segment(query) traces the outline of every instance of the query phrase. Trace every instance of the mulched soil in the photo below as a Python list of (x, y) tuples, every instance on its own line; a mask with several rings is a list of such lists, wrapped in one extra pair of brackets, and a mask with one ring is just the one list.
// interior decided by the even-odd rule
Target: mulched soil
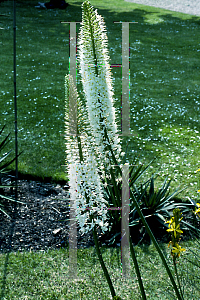
[[(31, 251), (53, 249), (57, 249), (61, 247), (65, 247), (68, 243), (69, 239), (69, 201), (68, 186), (62, 186), (58, 184), (44, 183), (37, 181), (19, 180), (18, 187), (18, 200), (27, 203), (26, 205), (21, 204), (17, 204), (16, 213), (16, 219), (13, 224), (13, 218), (10, 219), (0, 212), (0, 252), (5, 252), (9, 250), (14, 251), (22, 251), (26, 250)], [(77, 231), (77, 248), (86, 248), (94, 245), (92, 232), (81, 237), (78, 228)], [(12, 217), (14, 210), (14, 204), (10, 201), (5, 201), (6, 211)], [(0, 194), (4, 193), (6, 195), (14, 198), (14, 191), (9, 188), (5, 188)], [(14, 223), (14, 229), (10, 239), (11, 228)]]
[[(18, 180), (18, 200), (28, 204), (17, 204), (14, 222), (12, 218), (10, 219), (0, 212), (0, 252), (15, 251), (33, 251), (53, 249), (57, 249), (62, 247), (66, 247), (69, 243), (69, 230), (70, 226), (69, 215), (69, 199), (68, 186), (66, 185), (55, 184), (31, 180)], [(94, 242), (92, 232), (81, 236), (78, 225), (77, 228), (77, 249), (94, 246)], [(167, 242), (169, 237), (166, 233), (166, 228), (164, 231), (160, 229), (154, 233), (158, 241), (163, 242)], [(138, 235), (135, 229), (132, 233), (133, 227), (131, 227), (130, 230), (133, 243), (136, 245), (143, 235), (138, 228)], [(4, 203), (6, 210), (10, 216), (13, 216), (14, 208), (13, 201), (1, 201), (0, 203)], [(4, 188), (0, 193), (13, 198), (14, 200), (14, 191), (10, 188)], [(111, 236), (106, 234), (99, 240), (102, 245), (107, 245), (107, 241)], [(114, 246), (120, 246), (120, 236), (117, 237)], [(182, 240), (188, 240), (191, 236), (187, 234), (182, 237)], [(149, 239), (147, 235), (143, 241), (149, 243)], [(101, 230), (96, 230), (99, 235)], [(121, 226), (117, 231), (117, 232), (121, 230)], [(13, 232), (10, 230), (13, 226)], [(3, 179), (1, 184), (4, 184)]]

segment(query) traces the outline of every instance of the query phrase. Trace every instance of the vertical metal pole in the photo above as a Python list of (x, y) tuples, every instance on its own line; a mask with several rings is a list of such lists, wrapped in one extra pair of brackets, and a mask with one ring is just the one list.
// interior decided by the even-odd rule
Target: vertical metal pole
[[(75, 199), (71, 198), (70, 201), (70, 219), (69, 242), (69, 277), (72, 279), (77, 279), (77, 229), (76, 216), (76, 212), (73, 206)], [(70, 74), (73, 78), (74, 84), (76, 87), (76, 22), (70, 22), (70, 58), (69, 56), (70, 64)], [(70, 131), (72, 135), (76, 135), (77, 133), (77, 100), (72, 94), (70, 90), (69, 93), (69, 113)], [(76, 220), (71, 220), (74, 219)]]
[(14, 101), (15, 119), (15, 153), (16, 159), (15, 164), (16, 162), (15, 169), (15, 173), (16, 191), (17, 189), (18, 171), (18, 156), (17, 158), (18, 152), (17, 134), (17, 105), (16, 88), (16, 0), (13, 0), (13, 61), (14, 79)]
[(123, 274), (126, 279), (130, 276), (130, 262), (129, 241), (129, 217), (130, 209), (129, 188), (129, 164), (127, 164), (122, 166), (122, 211), (121, 232), (121, 246), (122, 266)]
[[(129, 57), (129, 23), (139, 23), (137, 22), (118, 22), (114, 21), (113, 23), (121, 23), (122, 25), (122, 66), (121, 64), (122, 70), (122, 124), (122, 136), (131, 136), (130, 129), (130, 99), (129, 101), (130, 93), (130, 78)], [(118, 65), (111, 65), (114, 66), (120, 66)]]
[[(130, 112), (129, 89), (129, 22), (122, 22), (122, 136), (126, 136), (130, 135)], [(128, 165), (123, 165), (122, 172), (122, 220), (121, 225), (122, 231), (121, 244), (121, 248), (122, 264), (123, 274), (126, 278), (130, 276), (130, 263), (129, 240), (129, 216), (130, 208), (129, 203), (130, 205), (129, 196), (129, 169)]]
[[(77, 232), (76, 213), (75, 208), (74, 210), (73, 205), (75, 201), (74, 197), (70, 197), (70, 217), (69, 240), (69, 278), (72, 279), (78, 279), (77, 274)], [(82, 22), (60, 22), (62, 23), (66, 23), (70, 24), (69, 45), (69, 72), (70, 74), (73, 78), (74, 85), (76, 86), (76, 71), (77, 73), (76, 66), (77, 66), (76, 61), (76, 24), (80, 23)], [(69, 115), (70, 131), (71, 135), (76, 135), (77, 133), (77, 100), (71, 92), (71, 89), (69, 92)]]
[(17, 110), (16, 91), (16, 0), (13, 0), (13, 44), (13, 57), (14, 77), (14, 81), (13, 79), (14, 85), (14, 96), (15, 116), (15, 148), (16, 160), (15, 179), (15, 198), (13, 214), (10, 230), (9, 242), (8, 247), (9, 247), (8, 254), (11, 250), (12, 244), (12, 239), (14, 231), (15, 223), (16, 219), (17, 203), (18, 192), (17, 191), (18, 169), (17, 152)]
[(76, 85), (76, 23), (78, 22), (70, 22), (70, 58), (69, 56), (70, 62), (70, 72), (69, 72), (73, 77), (74, 84)]
[(122, 135), (126, 136), (130, 135), (130, 111), (129, 90), (129, 22), (122, 22)]
[[(74, 202), (75, 204), (76, 198), (75, 199), (74, 195), (70, 195), (70, 219), (69, 238), (69, 279), (72, 280), (78, 279), (77, 276), (77, 230), (76, 215), (76, 211), (73, 207)], [(76, 170), (76, 165), (71, 166)]]

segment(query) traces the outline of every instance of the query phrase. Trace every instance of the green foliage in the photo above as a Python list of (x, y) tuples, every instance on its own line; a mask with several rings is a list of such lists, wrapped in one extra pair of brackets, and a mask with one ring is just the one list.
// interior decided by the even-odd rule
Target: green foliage
[[(129, 185), (138, 203), (143, 214), (154, 233), (167, 227), (165, 222), (173, 213), (173, 208), (180, 208), (184, 213), (188, 213), (192, 206), (190, 203), (186, 203), (175, 197), (184, 190), (176, 189), (171, 195), (169, 191), (171, 180), (167, 181), (167, 176), (158, 192), (155, 186), (155, 179), (153, 175), (147, 182), (139, 185), (138, 181), (144, 175), (150, 164), (145, 167), (136, 163), (136, 159), (133, 159), (131, 165), (129, 176)], [(110, 206), (121, 207), (122, 183), (122, 179), (120, 176), (119, 168), (115, 168), (113, 171), (113, 175), (105, 188), (105, 192), (107, 196)], [(107, 242), (109, 246), (118, 244), (121, 233), (121, 211), (111, 210), (110, 213), (110, 232), (109, 232), (102, 236), (102, 240)], [(138, 238), (145, 235), (145, 228), (131, 200), (130, 207), (130, 214), (129, 216), (132, 235), (134, 242), (138, 242)], [(188, 223), (184, 222), (185, 228), (189, 228), (192, 226)], [(124, 164), (126, 160), (127, 149), (122, 163)]]
[(185, 225), (183, 228), (185, 230), (190, 229), (190, 232), (191, 230), (193, 236), (199, 237), (200, 233), (200, 218), (198, 212), (199, 212), (199, 208), (200, 204), (195, 202), (194, 200), (188, 197), (189, 202), (190, 201), (192, 209), (191, 208), (190, 214), (187, 215), (187, 219), (185, 221), (184, 218), (181, 222)]
[[(176, 196), (184, 190), (183, 188), (180, 192), (178, 188), (170, 195), (169, 189), (171, 180), (167, 181), (168, 178), (166, 177), (163, 184), (161, 188), (157, 191), (155, 187), (155, 180), (153, 174), (147, 183), (141, 185), (139, 189), (134, 185), (135, 191), (135, 195), (138, 202), (139, 203), (144, 215), (147, 217), (154, 216), (158, 219), (160, 223), (164, 226), (167, 217), (171, 216), (173, 209), (177, 207), (188, 209), (188, 206), (192, 207), (190, 204), (182, 203), (182, 201), (178, 202), (174, 200)], [(134, 220), (135, 212), (135, 207), (131, 212)], [(135, 223), (133, 222), (132, 226)]]
[[(6, 153), (2, 154), (3, 148), (4, 150), (7, 144), (8, 144), (10, 140), (9, 141), (10, 132), (3, 140), (0, 144), (0, 155), (2, 155), (2, 157), (0, 159), (0, 164), (1, 164), (3, 165), (0, 165), (0, 169), (1, 175), (6, 172), (5, 171), (5, 169), (16, 159), (14, 159), (10, 161), (5, 162), (6, 160), (6, 159), (12, 151), (11, 149), (8, 153)], [(0, 136), (1, 136), (3, 131), (5, 127), (5, 124), (0, 132)]]
[[(6, 168), (12, 163), (16, 160), (16, 157), (8, 161), (7, 159), (10, 154), (13, 151), (11, 150), (7, 153), (2, 153), (6, 146), (9, 142), (10, 141), (9, 138), (10, 134), (8, 134), (0, 143), (0, 181), (2, 181), (2, 176), (6, 174)], [(1, 212), (8, 217), (10, 217), (6, 211), (4, 202), (11, 201), (15, 202), (16, 200), (13, 199), (2, 194), (0, 194), (0, 212)], [(0, 187), (2, 191), (3, 189), (3, 188), (11, 186), (9, 185), (1, 185)], [(5, 127), (5, 124), (0, 132), (0, 137)], [(25, 204), (22, 202), (18, 201), (16, 202), (20, 203)], [(21, 153), (17, 155), (19, 156)]]
[[(176, 196), (185, 189), (179, 190), (178, 188), (172, 193), (169, 192), (171, 180), (167, 181), (167, 176), (164, 181), (164, 182), (159, 190), (156, 189), (155, 184), (155, 178), (153, 175), (148, 181), (143, 184), (138, 185), (138, 181), (144, 174), (149, 166), (138, 165), (132, 162), (133, 166), (130, 168), (129, 177), (130, 178), (129, 182), (130, 188), (134, 195), (146, 220), (155, 235), (160, 237), (162, 232), (165, 236), (165, 230), (167, 227), (166, 220), (173, 215), (173, 209), (180, 208), (183, 213), (189, 215), (190, 212), (193, 205), (189, 203), (185, 203), (180, 199)], [(107, 243), (107, 246), (113, 246), (120, 242), (121, 230), (121, 210), (110, 210), (110, 231), (101, 236), (102, 243)], [(129, 224), (133, 241), (136, 244), (146, 236), (146, 230), (131, 200), (130, 207)], [(115, 207), (121, 207), (122, 179), (118, 180), (111, 180), (105, 189), (106, 196), (111, 208), (115, 200)], [(182, 220), (183, 225), (183, 229), (188, 231), (190, 230), (194, 232), (195, 228), (190, 220)], [(113, 178), (119, 178), (119, 172), (116, 167), (113, 171), (115, 172)], [(123, 163), (125, 162), (126, 154), (124, 157)]]
[[(110, 169), (107, 174), (106, 180), (102, 180), (104, 187), (105, 198), (108, 202), (110, 208), (114, 207), (117, 208), (121, 208), (122, 204), (122, 180), (121, 171), (120, 167), (116, 167)], [(101, 238), (102, 242), (106, 242), (106, 246), (114, 246), (119, 240), (121, 233), (121, 210), (109, 210), (109, 217), (108, 221), (110, 225), (108, 226), (110, 227), (109, 232), (105, 233)], [(144, 165), (138, 163), (136, 158), (132, 158), (131, 162), (131, 166), (129, 172), (129, 185), (131, 189), (134, 185), (141, 177), (145, 172), (149, 166), (149, 165), (145, 167)], [(127, 154), (128, 150), (128, 142), (126, 146), (126, 151), (124, 156), (122, 160), (122, 165), (126, 163)]]
[[(148, 172), (155, 173), (160, 169), (162, 183), (162, 175), (173, 174), (177, 181), (172, 182), (172, 186), (182, 183), (191, 184), (185, 192), (186, 196), (195, 196), (195, 174), (191, 171), (197, 168), (200, 155), (199, 142), (199, 71), (198, 67), (199, 29), (199, 17), (148, 6), (116, 0), (105, 1), (99, 0), (94, 0), (90, 3), (95, 6), (104, 17), (108, 31), (109, 52), (111, 57), (111, 65), (121, 64), (121, 35), (122, 25), (112, 22), (132, 20), (139, 23), (129, 25), (130, 39), (130, 119), (131, 125), (130, 150), (129, 157), (133, 149), (142, 162), (148, 164), (156, 154), (157, 159)], [(69, 62), (69, 24), (60, 23), (61, 20), (70, 22), (81, 21), (81, 5), (82, 1), (70, 0), (67, 10), (39, 10), (34, 7), (38, 0), (26, 1), (18, 1), (17, 6), (17, 64), (18, 108), (20, 112), (18, 116), (19, 133), (19, 151), (24, 150), (23, 159), (19, 159), (19, 172), (42, 178), (49, 177), (56, 181), (67, 180), (65, 172), (64, 117), (64, 100), (63, 79), (68, 70)], [(12, 57), (13, 41), (11, 32), (12, 24), (12, 8), (11, 1), (1, 2), (1, 27), (6, 29), (1, 30), (2, 35), (1, 70), (3, 79), (0, 83), (0, 101), (1, 107), (0, 126), (6, 122), (8, 133), (13, 129), (13, 104), (12, 95), (13, 87), (12, 78), (13, 62)], [(116, 114), (121, 121), (121, 68), (113, 67)], [(77, 73), (77, 83), (78, 93), (81, 89), (80, 77)], [(123, 152), (129, 137), (123, 137)], [(77, 23), (77, 32), (81, 26)], [(151, 174), (146, 174), (148, 180)], [(158, 23), (158, 18), (163, 20)]]
[[(180, 208), (184, 212), (190, 212), (191, 204), (185, 203), (176, 197), (180, 193), (185, 189), (180, 190), (177, 188), (171, 195), (169, 190), (171, 181), (170, 179), (167, 183), (167, 177), (166, 177), (163, 184), (158, 191), (155, 187), (155, 179), (153, 174), (150, 179), (144, 184), (141, 184), (139, 188), (135, 185), (134, 186), (135, 191), (134, 192), (136, 199), (145, 218), (151, 229), (154, 233), (158, 232), (158, 229), (161, 230), (168, 226), (166, 224), (166, 219), (172, 216), (174, 208)], [(130, 226), (137, 226), (135, 230), (145, 233), (144, 227), (140, 219), (136, 209), (133, 204), (131, 204), (130, 221)]]

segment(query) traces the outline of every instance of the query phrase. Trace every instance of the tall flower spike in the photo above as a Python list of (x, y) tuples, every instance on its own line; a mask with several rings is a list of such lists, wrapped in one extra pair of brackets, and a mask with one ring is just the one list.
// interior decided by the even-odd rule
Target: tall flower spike
[(66, 102), (65, 109), (65, 134), (66, 132), (65, 138), (67, 142), (66, 145), (67, 151), (66, 149), (67, 157), (67, 163), (77, 163), (83, 160), (84, 152), (88, 150), (82, 147), (81, 148), (80, 132), (86, 136), (88, 131), (90, 131), (88, 121), (87, 112), (82, 101), (81, 101), (79, 97), (71, 75), (65, 75), (65, 104)]
[(92, 133), (95, 139), (99, 153), (98, 157), (104, 155), (104, 160), (109, 161), (109, 160), (105, 158), (111, 155), (108, 145), (111, 147), (118, 162), (120, 157), (121, 149), (120, 140), (117, 135), (117, 126), (115, 120), (115, 109), (113, 105), (113, 91), (111, 71), (109, 63), (108, 46), (108, 42), (104, 20), (93, 8), (88, 1), (85, 1), (82, 6), (83, 10), (82, 19), (82, 23), (78, 43), (78, 55), (80, 66), (80, 75), (81, 73), (83, 87), (87, 103), (87, 107)]
[[(87, 132), (90, 128), (88, 122), (87, 114), (85, 111), (84, 106), (78, 95), (75, 85), (74, 85), (72, 76), (68, 75), (65, 78), (66, 109), (65, 119), (66, 123), (66, 138), (67, 142), (66, 144), (67, 148), (66, 152), (67, 156), (67, 164), (70, 188), (69, 190), (70, 196), (74, 201), (74, 206), (78, 222), (80, 226), (80, 230), (85, 233), (92, 229), (96, 222), (100, 227), (104, 233), (107, 229), (108, 223), (106, 222), (107, 218), (107, 202), (104, 198), (100, 178), (97, 171), (98, 169), (94, 154), (93, 143), (91, 137), (88, 137)], [(84, 127), (84, 136), (79, 134)], [(90, 216), (90, 215), (92, 215), (92, 222)]]

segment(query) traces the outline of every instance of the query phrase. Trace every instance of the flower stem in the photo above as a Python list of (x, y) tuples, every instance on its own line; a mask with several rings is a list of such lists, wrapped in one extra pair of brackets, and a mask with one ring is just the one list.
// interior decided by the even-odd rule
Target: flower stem
[(179, 287), (180, 292), (182, 297), (182, 299), (184, 299), (182, 290), (180, 282), (177, 268), (176, 263), (176, 259), (177, 258), (173, 257), (173, 263), (174, 267), (177, 280)]
[[(129, 243), (131, 255), (134, 265), (137, 276), (140, 289), (140, 290), (142, 297), (143, 300), (146, 300), (146, 296), (142, 280), (140, 272), (139, 267), (135, 253), (130, 234), (129, 235)], [(105, 128), (105, 137), (108, 141), (108, 146), (110, 149), (114, 163), (116, 164), (116, 166), (118, 165), (114, 154), (112, 150), (109, 138), (107, 133), (106, 126)], [(114, 186), (116, 196), (120, 196), (119, 195), (116, 190), (115, 179), (112, 177), (114, 176), (112, 172), (112, 167), (110, 171), (111, 172), (112, 182)], [(121, 170), (119, 167), (120, 172), (121, 174)], [(122, 220), (123, 222), (123, 217)], [(126, 228), (125, 226), (124, 228)], [(118, 200), (119, 202), (119, 199)], [(127, 236), (127, 233), (126, 234)]]
[(142, 299), (145, 300), (147, 299), (146, 296), (142, 280), (140, 273), (140, 271), (136, 257), (134, 247), (133, 249), (133, 245), (130, 234), (129, 237), (129, 242), (131, 254), (135, 269), (137, 276), (140, 289), (141, 295), (142, 295)]
[(106, 267), (104, 262), (103, 259), (102, 255), (100, 251), (98, 239), (97, 235), (96, 226), (95, 224), (95, 227), (93, 229), (93, 235), (96, 249), (99, 260), (105, 276), (109, 286), (111, 293), (112, 297), (114, 298), (116, 296), (114, 288), (111, 280)]
[(129, 242), (131, 254), (134, 264), (135, 269), (137, 276), (138, 280), (141, 293), (142, 297), (143, 300), (146, 300), (146, 296), (142, 280), (140, 273), (139, 267), (138, 264), (135, 253), (134, 248), (132, 242), (131, 236), (129, 234)]
[[(140, 272), (139, 267), (136, 256), (133, 245), (130, 233), (129, 234), (129, 243), (131, 255), (134, 265), (138, 281), (140, 289), (141, 295), (143, 300), (146, 300), (147, 299), (146, 296), (142, 280)], [(123, 227), (125, 228), (125, 232), (126, 230), (126, 226), (125, 226), (123, 218), (122, 217)], [(126, 232), (126, 236), (128, 235), (127, 232)]]
[(183, 299), (179, 291), (177, 286), (170, 269), (163, 254), (161, 249), (150, 228), (139, 206), (134, 196), (131, 190), (130, 192), (131, 198), (140, 217), (145, 227), (147, 232), (160, 256), (160, 257), (167, 272), (172, 284), (178, 300), (183, 300)]
[(79, 135), (78, 124), (77, 126), (77, 140), (78, 144), (79, 154), (80, 162), (84, 161), (83, 160), (83, 154), (82, 150), (81, 139)]

